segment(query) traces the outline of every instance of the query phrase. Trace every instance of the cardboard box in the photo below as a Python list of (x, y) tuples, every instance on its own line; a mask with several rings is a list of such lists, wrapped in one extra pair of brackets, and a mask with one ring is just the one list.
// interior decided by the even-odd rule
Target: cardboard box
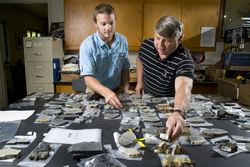
[(211, 81), (215, 82), (219, 79), (217, 78), (225, 78), (226, 72), (226, 70), (225, 69), (217, 68), (214, 66), (209, 66), (211, 67), (206, 67), (205, 70), (205, 79)]
[(233, 99), (235, 101), (239, 101), (239, 103), (246, 105), (250, 105), (250, 82), (248, 79), (245, 84), (242, 84), (242, 80), (238, 79), (228, 78), (221, 78), (219, 79), (218, 80), (218, 94), (219, 94), (225, 97), (229, 97)]
[(77, 71), (72, 72), (74, 71), (62, 71), (61, 74), (61, 81), (72, 81), (74, 79), (80, 79), (80, 72), (79, 71), (75, 72)]

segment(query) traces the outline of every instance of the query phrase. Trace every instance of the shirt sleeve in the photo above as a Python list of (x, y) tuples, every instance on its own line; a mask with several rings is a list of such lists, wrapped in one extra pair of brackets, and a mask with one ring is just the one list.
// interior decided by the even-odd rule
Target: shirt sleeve
[(93, 42), (88, 36), (82, 43), (80, 46), (80, 75), (82, 76), (89, 75), (94, 76), (96, 71), (96, 67), (95, 66), (93, 54), (91, 45), (92, 45)]
[(124, 37), (126, 39), (124, 39), (126, 51), (125, 60), (124, 67), (123, 65), (122, 71), (125, 70), (130, 69), (130, 63), (128, 55), (129, 54), (128, 45), (127, 39)]
[[(188, 57), (187, 58), (182, 60), (178, 65), (176, 72), (176, 78), (180, 76), (184, 76), (192, 79), (193, 81), (194, 79), (194, 64), (193, 59), (192, 59)], [(191, 54), (189, 53), (188, 53), (186, 54)]]

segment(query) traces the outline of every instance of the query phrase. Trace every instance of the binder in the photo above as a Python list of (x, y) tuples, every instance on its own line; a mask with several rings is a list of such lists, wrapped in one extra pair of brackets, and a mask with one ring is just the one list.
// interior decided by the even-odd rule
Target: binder
[(57, 81), (59, 81), (59, 72), (58, 72), (60, 69), (60, 58), (57, 58), (53, 59), (53, 74), (54, 82)]

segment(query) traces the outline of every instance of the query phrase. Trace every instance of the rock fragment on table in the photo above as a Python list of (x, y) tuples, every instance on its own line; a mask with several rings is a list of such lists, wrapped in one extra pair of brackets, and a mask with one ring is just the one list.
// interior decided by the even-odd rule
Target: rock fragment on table
[(26, 138), (21, 138), (17, 139), (12, 139), (10, 140), (5, 144), (10, 145), (23, 144), (29, 144), (30, 142), (30, 140)]
[(53, 115), (58, 115), (62, 113), (62, 111), (60, 110), (43, 110), (42, 113), (44, 113), (44, 114), (52, 116)]
[(192, 161), (192, 160), (185, 157), (181, 158), (180, 157), (176, 157), (173, 162), (175, 166), (176, 167), (195, 167), (195, 163), (196, 165), (195, 161)]
[(82, 108), (82, 107), (81, 103), (77, 102), (66, 102), (65, 105), (65, 107), (70, 108)]
[(136, 145), (137, 141), (136, 142), (136, 137), (134, 133), (130, 131), (128, 131), (124, 133), (118, 138), (118, 141), (121, 146), (129, 148), (130, 147), (134, 147), (132, 146)]
[(118, 113), (105, 113), (104, 116), (104, 118), (110, 119), (114, 119), (119, 117), (121, 115)]
[(224, 142), (226, 143), (221, 143), (218, 148), (223, 151), (226, 152), (232, 153), (237, 152), (238, 148), (237, 144), (229, 142)]
[(197, 124), (201, 123), (205, 123), (205, 119), (197, 117), (190, 117), (192, 118), (187, 118), (185, 121), (189, 123), (193, 123)]
[(169, 154), (164, 158), (162, 160), (162, 165), (165, 167), (173, 167), (173, 165), (174, 157), (170, 154)]
[(160, 122), (160, 119), (156, 116), (152, 117), (145, 117), (143, 118), (143, 122)]
[(202, 145), (206, 143), (206, 141), (204, 137), (202, 136), (189, 136), (188, 138), (188, 142), (192, 144), (193, 145)]
[(151, 149), (153, 151), (156, 153), (169, 153), (170, 151), (170, 150), (166, 142), (162, 142), (160, 143)]
[(120, 127), (120, 129), (124, 131), (128, 131), (130, 128), (133, 132), (134, 131), (139, 128), (137, 127), (139, 126), (131, 125), (126, 125), (122, 124)]
[(66, 110), (64, 111), (64, 115), (73, 115), (82, 114), (83, 112), (83, 110), (81, 109), (69, 109), (71, 110)]
[(130, 158), (141, 158), (142, 157), (142, 153), (138, 151), (135, 149), (125, 149), (125, 154)]
[(44, 160), (48, 158), (50, 154), (49, 154), (51, 149), (50, 144), (46, 142), (42, 142), (44, 141), (40, 142), (38, 146), (28, 155), (28, 158), (31, 160)]
[(89, 154), (94, 155), (104, 153), (104, 148), (102, 143), (100, 142), (79, 142), (81, 143), (72, 144), (68, 149), (68, 153), (77, 154)]
[(1, 149), (0, 150), (0, 160), (2, 160), (14, 158), (18, 158), (20, 155), (21, 154), (21, 150), (19, 149), (5, 148)]
[(213, 136), (221, 136), (229, 134), (228, 133), (228, 131), (222, 129), (214, 128), (210, 128), (212, 129), (208, 129), (202, 130), (202, 133), (206, 135)]
[(50, 122), (52, 120), (50, 118), (46, 117), (42, 117), (38, 118), (34, 121), (39, 122)]
[(166, 127), (161, 127), (163, 128), (159, 128), (154, 132), (154, 136), (158, 138), (159, 139), (164, 140), (162, 141), (172, 142), (171, 135), (169, 136), (168, 137), (167, 132), (168, 128)]
[(241, 127), (242, 128), (246, 130), (250, 130), (250, 124), (242, 124)]
[(67, 124), (69, 122), (66, 120), (64, 120), (60, 118), (56, 118), (50, 123), (55, 126), (59, 126)]

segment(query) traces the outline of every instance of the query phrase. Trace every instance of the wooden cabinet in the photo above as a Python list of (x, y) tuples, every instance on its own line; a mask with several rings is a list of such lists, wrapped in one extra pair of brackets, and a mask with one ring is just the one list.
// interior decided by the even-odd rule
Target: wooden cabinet
[[(129, 50), (139, 50), (140, 45), (144, 38), (154, 37), (154, 27), (156, 23), (162, 15), (172, 14), (179, 18), (184, 24), (184, 34), (183, 45), (191, 51), (214, 51), (216, 47), (200, 47), (201, 27), (218, 27), (220, 4), (220, 0), (206, 0), (202, 1), (198, 0), (191, 0), (187, 2), (184, 0), (177, 1), (167, 0), (109, 0), (105, 3), (111, 4), (114, 8), (117, 16), (116, 23), (116, 29), (115, 31), (123, 35), (127, 38), (129, 45)], [(91, 35), (98, 30), (94, 27), (93, 17), (93, 11), (96, 6), (103, 2), (99, 0), (65, 0), (65, 50), (78, 50), (81, 43), (86, 37)]]
[(206, 2), (200, 3), (195, 3), (183, 4), (182, 7), (182, 14), (181, 19), (184, 25), (184, 33), (183, 42), (182, 40), (183, 45), (191, 51), (215, 51), (217, 47), (200, 47), (201, 35), (201, 31), (202, 27), (218, 27), (219, 17), (220, 4), (219, 0), (214, 2), (210, 2), (210, 3)]
[(174, 3), (158, 4), (153, 4), (148, 3), (144, 4), (144, 26), (143, 24), (144, 31), (143, 35), (145, 39), (148, 38), (153, 38), (154, 36), (154, 28), (159, 19), (163, 16), (166, 15), (170, 14), (175, 16), (180, 19), (181, 19), (181, 4)]
[(87, 37), (91, 35), (95, 32), (96, 32), (96, 28), (94, 24), (93, 17), (93, 12), (94, 8), (100, 3), (67, 3), (70, 1), (65, 0), (65, 13), (64, 17), (65, 27), (65, 49), (68, 50), (79, 50), (80, 45), (83, 40)]
[[(74, 3), (69, 0), (65, 0), (65, 50), (78, 50), (82, 41), (87, 37), (91, 35), (97, 31), (97, 29), (94, 25), (93, 16), (93, 11), (96, 6), (101, 3), (84, 3), (84, 1), (78, 3)], [(108, 3), (112, 5), (116, 12), (116, 27), (115, 31), (123, 35), (127, 38), (129, 45), (130, 49), (136, 48), (136, 49), (140, 47), (142, 36), (142, 3)]]

